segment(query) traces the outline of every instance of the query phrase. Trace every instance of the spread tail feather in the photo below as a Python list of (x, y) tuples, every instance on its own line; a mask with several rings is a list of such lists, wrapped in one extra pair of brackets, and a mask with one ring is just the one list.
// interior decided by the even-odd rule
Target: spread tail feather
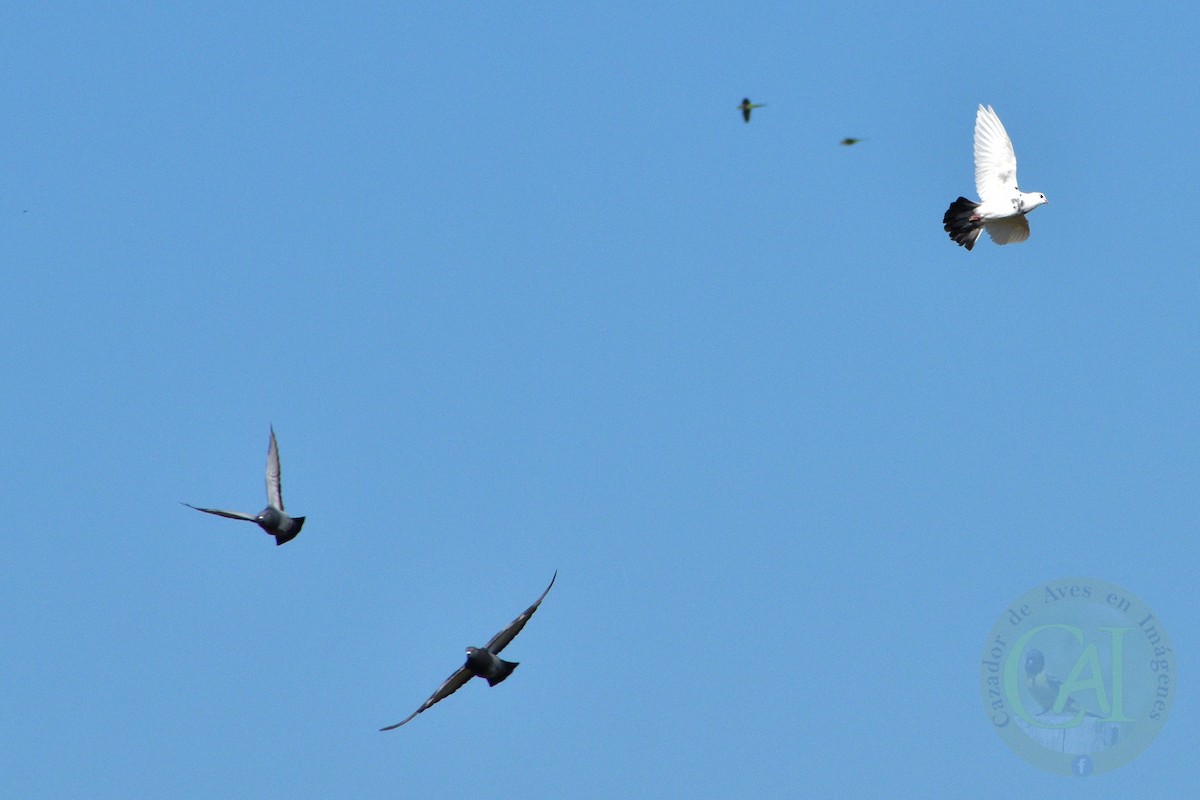
[(952, 203), (943, 217), (944, 229), (954, 241), (970, 251), (973, 247), (982, 229), (983, 221), (975, 217), (974, 211), (980, 205), (961, 196)]
[(291, 519), (295, 524), (287, 533), (275, 534), (276, 541), (276, 545), (279, 546), (288, 542), (295, 538), (300, 532), (306, 517), (297, 517)]
[(507, 678), (519, 664), (516, 662), (511, 662), (498, 659), (500, 665), (500, 669), (497, 676), (487, 678), (489, 686), (494, 686)]

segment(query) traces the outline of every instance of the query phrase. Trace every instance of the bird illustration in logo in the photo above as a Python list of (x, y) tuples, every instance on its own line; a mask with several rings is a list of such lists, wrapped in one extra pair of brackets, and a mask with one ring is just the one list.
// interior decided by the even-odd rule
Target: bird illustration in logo
[(519, 664), (498, 658), (499, 653), (515, 638), (535, 612), (554, 584), (557, 574), (556, 570), (549, 585), (534, 603), (495, 636), (482, 648), (466, 647), (466, 663), (455, 672), (415, 711), (401, 722), (379, 729), (386, 732), (395, 729), (407, 723), (421, 713), (455, 692), (475, 677), (483, 677), (491, 687), (504, 681)]
[(240, 512), (197, 507), (187, 503), (185, 505), (196, 510), (232, 519), (254, 522), (267, 533), (275, 537), (277, 547), (298, 536), (306, 517), (290, 517), (285, 513), (281, 490), (281, 475), (279, 454), (276, 437), (271, 427), (266, 472), (267, 507), (256, 515)]
[(737, 108), (741, 110), (745, 122), (749, 124), (751, 117), (751, 109), (765, 107), (766, 104), (752, 104), (749, 98), (744, 98), (741, 104)]
[(1035, 208), (1048, 202), (1044, 194), (1036, 192), (1023, 192), (1018, 187), (1016, 173), (1016, 158), (1011, 140), (993, 109), (979, 105), (977, 112), (974, 137), (975, 182), (980, 201), (976, 203), (961, 196), (949, 206), (943, 217), (944, 229), (954, 241), (969, 251), (973, 248), (981, 230), (986, 230), (994, 242), (999, 245), (1024, 241), (1031, 235), (1026, 215)]
[[(1038, 649), (1031, 649), (1027, 654), (1025, 662), (1026, 684), (1031, 694), (1043, 709), (1043, 713), (1051, 712), (1057, 702), (1063, 682), (1046, 671), (1044, 655)], [(1080, 708), (1073, 698), (1068, 697), (1063, 705), (1062, 713), (1073, 715), (1078, 714)], [(1099, 716), (1089, 712), (1084, 712), (1091, 716)]]

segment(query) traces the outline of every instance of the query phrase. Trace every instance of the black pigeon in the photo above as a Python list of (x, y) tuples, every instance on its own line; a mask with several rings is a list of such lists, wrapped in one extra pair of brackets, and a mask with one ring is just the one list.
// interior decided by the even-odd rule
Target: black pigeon
[(850, 137), (847, 137), (840, 141), (839, 145), (840, 144), (844, 146), (852, 146), (865, 140), (862, 139)]
[(503, 630), (495, 635), (483, 648), (466, 647), (466, 663), (449, 677), (417, 710), (400, 722), (380, 729), (387, 732), (405, 724), (427, 709), (452, 694), (475, 677), (485, 678), (490, 686), (494, 686), (507, 678), (519, 664), (498, 658), (498, 654), (515, 638), (535, 612), (554, 584), (557, 574), (556, 570), (548, 587), (536, 601)]
[(278, 447), (272, 426), (270, 433), (269, 447), (266, 471), (266, 486), (268, 506), (256, 515), (239, 512), (196, 507), (186, 503), (184, 505), (199, 511), (233, 519), (255, 522), (267, 533), (275, 537), (277, 546), (286, 543), (298, 535), (305, 521), (305, 517), (290, 517), (285, 514), (281, 491), (281, 474)]

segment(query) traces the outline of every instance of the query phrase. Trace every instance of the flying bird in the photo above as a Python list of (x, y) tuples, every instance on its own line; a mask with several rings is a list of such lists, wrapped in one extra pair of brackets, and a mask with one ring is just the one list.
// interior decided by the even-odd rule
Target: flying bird
[(277, 546), (286, 543), (298, 535), (305, 521), (305, 517), (290, 517), (285, 513), (281, 490), (281, 475), (279, 454), (275, 434), (271, 427), (266, 470), (267, 507), (256, 515), (239, 512), (196, 507), (186, 503), (184, 505), (199, 511), (228, 518), (253, 522), (257, 524), (267, 533), (275, 537)]
[(766, 104), (752, 104), (749, 98), (744, 98), (741, 104), (736, 107), (741, 110), (745, 122), (749, 123), (751, 116), (751, 110), (755, 108), (765, 107)]
[(981, 202), (975, 203), (961, 196), (951, 204), (944, 216), (944, 229), (954, 241), (968, 250), (972, 249), (981, 229), (985, 229), (994, 242), (999, 245), (1025, 241), (1031, 233), (1025, 215), (1035, 208), (1048, 202), (1043, 193), (1021, 191), (1017, 186), (1015, 153), (1010, 139), (994, 110), (980, 105), (977, 112), (974, 136), (975, 184)]
[(443, 682), (441, 686), (415, 711), (401, 722), (379, 729), (387, 732), (405, 724), (427, 709), (452, 694), (475, 677), (485, 678), (490, 686), (494, 686), (507, 678), (519, 664), (498, 658), (498, 654), (515, 638), (535, 612), (554, 584), (557, 574), (556, 570), (549, 585), (538, 599), (504, 629), (498, 633), (482, 648), (466, 647), (466, 663)]
[[(1033, 649), (1028, 652), (1025, 663), (1026, 679), (1027, 686), (1031, 694), (1043, 709), (1043, 713), (1051, 712), (1057, 702), (1062, 684), (1061, 680), (1046, 672), (1044, 656), (1039, 650)], [(1074, 715), (1081, 710), (1073, 698), (1067, 697), (1062, 709), (1063, 713)], [(1085, 712), (1091, 716), (1098, 716), (1091, 712)]]
[(851, 146), (866, 140), (852, 137), (846, 137), (838, 143), (844, 146)]

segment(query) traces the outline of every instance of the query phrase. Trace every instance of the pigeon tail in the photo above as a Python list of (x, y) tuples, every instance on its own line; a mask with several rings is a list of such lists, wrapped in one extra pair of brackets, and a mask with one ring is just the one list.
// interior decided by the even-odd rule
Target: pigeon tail
[(277, 546), (282, 545), (292, 540), (299, 534), (305, 520), (305, 517), (292, 518), (294, 525), (287, 533), (274, 534)]
[(954, 241), (970, 251), (973, 247), (982, 230), (983, 222), (974, 213), (980, 204), (961, 196), (952, 203), (943, 217), (944, 229)]
[(499, 667), (496, 675), (486, 678), (490, 686), (494, 686), (507, 678), (519, 664), (516, 662), (511, 662), (500, 659), (496, 659), (499, 663)]

